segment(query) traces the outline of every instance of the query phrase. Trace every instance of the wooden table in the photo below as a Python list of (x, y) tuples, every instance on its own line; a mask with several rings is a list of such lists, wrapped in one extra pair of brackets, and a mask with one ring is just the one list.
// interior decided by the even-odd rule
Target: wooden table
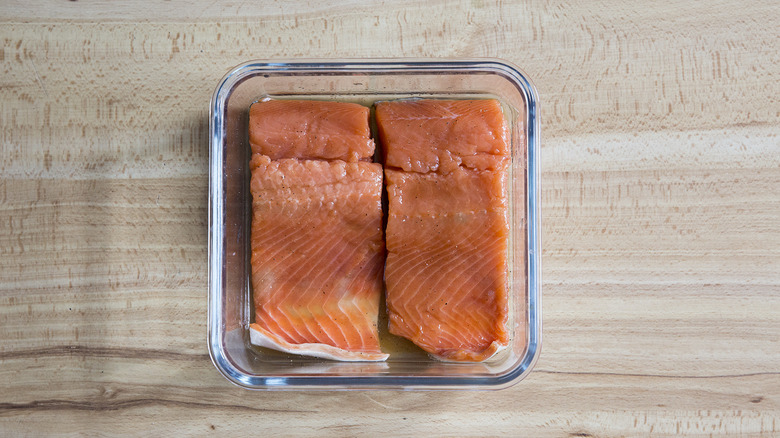
[[(780, 26), (780, 9), (776, 2), (608, 2), (581, 6), (570, 2), (378, 2), (331, 0), (293, 7), (276, 2), (169, 1), (127, 4), (86, 1), (10, 0), (0, 8), (0, 435), (80, 434), (85, 433), (162, 436), (174, 433), (260, 436), (315, 433), (325, 435), (437, 435), (608, 436), (659, 434), (735, 434), (770, 436), (780, 434)], [(314, 57), (400, 57), (500, 57), (520, 65), (538, 85), (542, 108), (543, 294), (544, 338), (541, 358), (531, 376), (512, 388), (495, 392), (251, 392), (232, 386), (214, 369), (206, 350), (208, 102), (216, 84), (229, 68), (248, 59)]]

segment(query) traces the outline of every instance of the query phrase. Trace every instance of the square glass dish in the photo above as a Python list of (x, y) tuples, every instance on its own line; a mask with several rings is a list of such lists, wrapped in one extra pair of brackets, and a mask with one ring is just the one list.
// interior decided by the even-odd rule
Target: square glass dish
[[(219, 83), (212, 97), (210, 112), (209, 268), (208, 329), (209, 352), (217, 369), (231, 382), (248, 389), (480, 389), (505, 388), (517, 382), (530, 372), (540, 352), (541, 326), (539, 187), (539, 126), (536, 90), (527, 77), (515, 66), (500, 60), (340, 60), (252, 61), (233, 68)], [(432, 358), (408, 342), (387, 333), (385, 315), (380, 315), (380, 338), (382, 349), (391, 354), (387, 362), (341, 362), (286, 354), (250, 345), (249, 325), (253, 316), (250, 274), (250, 231), (251, 209), (248, 126), (249, 107), (253, 102), (267, 98), (320, 99), (355, 102), (370, 106), (376, 101), (407, 98), (464, 99), (495, 98), (501, 102), (510, 132), (511, 160), (507, 195), (509, 200), (508, 291), (510, 298), (509, 347), (484, 363), (443, 362)]]

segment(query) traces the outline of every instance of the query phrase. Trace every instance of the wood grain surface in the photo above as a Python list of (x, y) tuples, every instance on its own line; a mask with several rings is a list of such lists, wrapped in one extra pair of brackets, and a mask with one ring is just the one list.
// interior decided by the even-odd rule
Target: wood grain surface
[[(780, 436), (780, 8), (775, 1), (623, 2), (398, 1), (242, 2), (184, 1), (137, 2), (12, 0), (0, 3), (0, 409), (0, 435), (325, 435), (569, 436), (712, 435)], [(218, 81), (233, 65), (256, 58), (409, 57), (500, 57), (520, 65), (537, 84), (542, 108), (543, 297), (544, 338), (541, 357), (532, 375), (512, 388), (493, 392), (250, 392), (230, 385), (211, 364), (206, 349), (208, 101)]]

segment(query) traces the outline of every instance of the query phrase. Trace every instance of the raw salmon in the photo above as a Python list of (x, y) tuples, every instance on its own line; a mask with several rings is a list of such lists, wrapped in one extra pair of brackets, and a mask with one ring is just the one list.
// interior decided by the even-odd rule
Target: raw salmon
[(284, 351), (342, 360), (383, 360), (387, 357), (379, 348), (377, 325), (384, 257), (381, 202), (382, 168), (377, 163), (286, 159), (276, 160), (257, 154), (251, 160), (252, 176), (250, 186), (253, 199), (253, 216), (251, 230), (251, 259), (255, 312), (255, 323), (250, 326), (252, 343)]
[(374, 143), (370, 136), (369, 121), (369, 108), (358, 104), (326, 101), (286, 100), (268, 100), (255, 103), (250, 107), (249, 122), (249, 138), (252, 152), (268, 156), (272, 159), (288, 158), (309, 159), (342, 160), (351, 162), (372, 158), (375, 148)]
[[(398, 101), (377, 104), (377, 119), (387, 159), (385, 173), (389, 203), (386, 236), (387, 256), (385, 278), (390, 332), (409, 339), (429, 353), (446, 360), (465, 361), (483, 361), (508, 344), (507, 246), (508, 238), (507, 203), (505, 186), (508, 152), (505, 123), (497, 101)], [(415, 125), (410, 120), (425, 121)]]
[(297, 354), (349, 361), (380, 361), (388, 357), (380, 351), (377, 326), (384, 259), (381, 165), (368, 162), (374, 152), (374, 144), (370, 137), (368, 121), (369, 109), (360, 105), (334, 102), (284, 100), (257, 102), (250, 109), (249, 134), (253, 155), (250, 162), (253, 215), (251, 229), (251, 263), (255, 321), (250, 327), (250, 339), (253, 344)]
[(499, 101), (492, 100), (414, 100), (381, 102), (376, 104), (376, 116), (380, 139), (384, 147), (384, 161), (386, 166), (402, 169), (406, 171), (426, 172), (435, 171), (446, 173), (459, 166), (480, 170), (500, 168), (508, 157), (507, 126)]

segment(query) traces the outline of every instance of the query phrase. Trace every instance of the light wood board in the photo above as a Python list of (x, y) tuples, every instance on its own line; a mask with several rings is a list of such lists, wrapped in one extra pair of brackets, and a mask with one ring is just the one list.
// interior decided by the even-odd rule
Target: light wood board
[[(10, 0), (0, 6), (0, 435), (80, 434), (163, 435), (446, 435), (593, 436), (734, 434), (772, 437), (780, 434), (780, 69), (780, 9), (776, 2), (575, 2), (413, 1), (239, 2), (184, 1), (138, 2)], [(543, 330), (543, 352), (534, 372), (517, 386), (497, 392), (249, 392), (230, 385), (211, 364), (206, 349), (208, 102), (216, 84), (231, 67), (251, 59), (303, 57), (499, 57), (517, 64), (536, 82), (542, 104)]]

